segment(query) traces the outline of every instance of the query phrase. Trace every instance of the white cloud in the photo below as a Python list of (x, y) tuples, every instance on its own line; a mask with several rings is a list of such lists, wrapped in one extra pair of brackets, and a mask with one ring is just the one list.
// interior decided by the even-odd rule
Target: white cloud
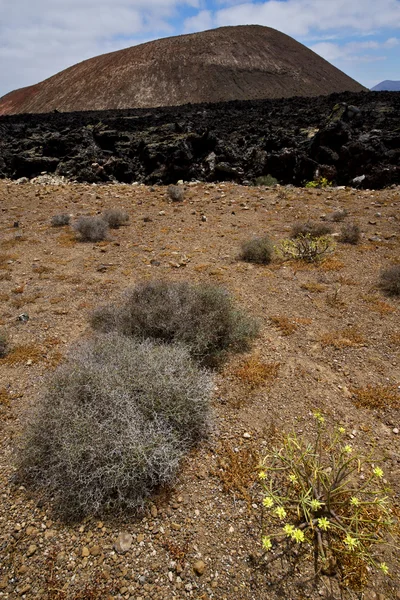
[(370, 53), (360, 54), (360, 51), (367, 50), (377, 50), (392, 47), (393, 41), (396, 38), (391, 38), (382, 43), (375, 41), (351, 42), (341, 45), (329, 42), (321, 42), (310, 46), (310, 49), (329, 61), (368, 62), (373, 62), (385, 60), (386, 56), (380, 56)]
[(210, 29), (214, 26), (214, 22), (212, 12), (208, 10), (202, 10), (196, 15), (192, 17), (186, 19), (184, 23), (184, 28), (186, 32), (201, 31), (205, 30)]

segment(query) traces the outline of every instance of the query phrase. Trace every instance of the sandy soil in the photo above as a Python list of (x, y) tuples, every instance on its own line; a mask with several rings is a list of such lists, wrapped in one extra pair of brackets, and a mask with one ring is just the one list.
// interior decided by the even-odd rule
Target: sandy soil
[[(269, 573), (259, 569), (250, 558), (260, 552), (260, 487), (252, 470), (254, 452), (261, 456), (282, 431), (310, 432), (313, 409), (321, 408), (329, 423), (343, 423), (353, 446), (363, 452), (373, 447), (399, 505), (400, 443), (399, 424), (400, 348), (399, 299), (384, 296), (377, 286), (381, 269), (400, 260), (400, 189), (394, 188), (379, 192), (344, 189), (247, 188), (231, 184), (200, 184), (187, 186), (184, 203), (170, 204), (165, 189), (139, 186), (42, 185), (1, 182), (0, 294), (1, 300), (0, 326), (10, 335), (11, 352), (0, 363), (0, 598), (79, 598), (260, 600), (266, 598), (340, 598), (334, 577), (314, 585), (307, 562), (291, 573), (284, 562)], [(65, 525), (55, 518), (51, 507), (12, 482), (14, 450), (29, 403), (37, 401), (46, 375), (61, 361), (71, 343), (88, 332), (87, 316), (92, 308), (115, 297), (138, 281), (160, 278), (212, 282), (228, 287), (240, 304), (262, 321), (261, 335), (247, 356), (235, 356), (216, 377), (214, 407), (215, 428), (213, 436), (187, 457), (174, 488), (153, 498), (145, 514), (120, 520), (90, 518), (76, 525)], [(268, 266), (255, 266), (237, 260), (242, 241), (267, 232), (276, 243), (288, 235), (294, 221), (326, 219), (339, 208), (349, 211), (345, 222), (356, 221), (362, 230), (362, 241), (356, 246), (337, 244), (334, 254), (316, 266), (276, 260)], [(124, 208), (130, 215), (130, 225), (111, 232), (108, 242), (78, 243), (69, 227), (51, 228), (49, 219), (56, 213), (95, 214), (109, 208)], [(384, 581), (373, 576), (365, 600), (400, 598), (397, 558), (387, 557), (393, 576)], [(253, 388), (239, 369), (251, 357), (271, 366), (271, 379)], [(354, 390), (371, 385), (382, 392), (384, 408), (376, 409), (356, 405)], [(133, 544), (125, 554), (118, 554), (113, 547), (120, 532), (133, 534)], [(27, 323), (17, 319), (22, 313), (30, 315)], [(342, 223), (333, 223), (336, 234)]]

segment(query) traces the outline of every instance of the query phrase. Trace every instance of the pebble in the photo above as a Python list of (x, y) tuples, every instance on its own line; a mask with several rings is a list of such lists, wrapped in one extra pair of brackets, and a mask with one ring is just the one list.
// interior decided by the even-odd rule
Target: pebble
[(251, 437), (251, 434), (247, 432), (243, 434), (243, 438), (248, 439), (252, 438)]
[(33, 544), (31, 544), (28, 548), (27, 553), (27, 557), (31, 557), (37, 550), (37, 546)]
[(393, 428), (393, 430), (392, 430), (394, 434), (398, 434), (399, 433), (399, 429), (397, 428)]
[(90, 554), (90, 552), (88, 548), (87, 547), (83, 547), (81, 552), (81, 556), (84, 557), (88, 557)]
[(206, 565), (205, 564), (202, 560), (199, 560), (195, 562), (193, 566), (193, 571), (194, 571), (196, 575), (200, 576), (204, 573)]

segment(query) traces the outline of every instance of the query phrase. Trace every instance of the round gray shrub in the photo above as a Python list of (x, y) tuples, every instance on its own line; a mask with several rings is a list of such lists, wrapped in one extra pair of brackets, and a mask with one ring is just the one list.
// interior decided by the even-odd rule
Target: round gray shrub
[(306, 222), (301, 222), (295, 223), (292, 227), (291, 234), (291, 238), (296, 238), (304, 236), (309, 236), (313, 238), (323, 237), (328, 234), (332, 233), (332, 228), (330, 225), (317, 222), (310, 221)]
[(129, 221), (129, 215), (125, 211), (117, 209), (110, 209), (105, 212), (102, 217), (106, 222), (111, 229), (117, 229), (122, 226), (127, 224)]
[(54, 215), (51, 219), (51, 226), (54, 227), (59, 227), (69, 225), (71, 219), (70, 215), (65, 213), (61, 213), (61, 214)]
[(341, 229), (341, 231), (338, 239), (341, 243), (345, 243), (355, 245), (360, 241), (361, 234), (360, 229), (358, 225), (354, 223), (349, 223), (344, 225)]
[(83, 216), (78, 218), (76, 222), (73, 224), (73, 228), (78, 235), (81, 241), (86, 241), (95, 242), (100, 241), (106, 239), (108, 231), (108, 224), (100, 217)]
[(139, 507), (156, 487), (172, 481), (184, 454), (190, 446), (206, 435), (209, 429), (209, 402), (212, 386), (210, 375), (195, 365), (184, 347), (172, 347), (134, 340), (114, 334), (97, 336), (76, 346), (65, 363), (56, 370), (49, 380), (46, 391), (30, 419), (18, 454), (17, 478), (26, 485), (38, 489), (48, 499), (53, 498), (56, 512), (66, 520), (74, 520), (88, 515), (122, 511)]
[(273, 254), (273, 245), (271, 241), (267, 235), (263, 237), (255, 238), (247, 241), (242, 244), (242, 246), (240, 258), (245, 261), (260, 264), (267, 264), (271, 262)]
[(126, 292), (121, 305), (100, 307), (91, 314), (91, 326), (98, 331), (105, 332), (115, 330), (124, 335), (142, 339), (150, 338), (169, 343), (181, 342), (189, 347), (192, 356), (204, 364), (212, 367), (225, 359), (229, 351), (238, 352), (248, 349), (251, 340), (255, 338), (258, 332), (258, 326), (255, 320), (236, 307), (232, 296), (225, 290), (219, 287), (210, 285), (194, 285), (184, 282), (153, 281), (140, 284)]
[(400, 295), (400, 264), (396, 264), (386, 269), (381, 272), (380, 281), (380, 287), (389, 295)]
[(174, 202), (182, 202), (184, 199), (185, 191), (182, 185), (169, 185), (167, 189), (167, 193), (169, 198)]

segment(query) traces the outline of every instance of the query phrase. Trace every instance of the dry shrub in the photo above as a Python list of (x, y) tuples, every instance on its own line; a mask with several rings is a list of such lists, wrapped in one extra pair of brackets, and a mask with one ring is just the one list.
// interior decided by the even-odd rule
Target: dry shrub
[(255, 238), (247, 241), (242, 244), (241, 253), (240, 258), (245, 261), (260, 264), (267, 264), (271, 262), (273, 254), (273, 245), (268, 235), (263, 237)]
[(0, 330), (0, 359), (5, 358), (9, 351), (9, 339), (7, 334), (4, 330)]
[(232, 297), (227, 291), (217, 286), (201, 284), (196, 286), (186, 282), (151, 281), (142, 283), (127, 291), (120, 306), (111, 305), (98, 308), (91, 314), (91, 325), (96, 330), (104, 332), (115, 330), (124, 335), (141, 339), (150, 338), (168, 343), (180, 342), (186, 344), (190, 349), (192, 356), (205, 364), (212, 365), (223, 361), (229, 351), (238, 352), (248, 349), (250, 342), (258, 334), (258, 326), (255, 320), (247, 316), (236, 306)]
[(342, 243), (357, 245), (360, 240), (361, 235), (359, 226), (354, 223), (349, 223), (344, 225), (341, 230), (338, 240)]
[(242, 362), (237, 368), (232, 371), (232, 375), (247, 385), (252, 389), (259, 387), (267, 383), (272, 383), (277, 378), (279, 370), (280, 363), (266, 363), (260, 360), (259, 356), (255, 355)]
[(324, 291), (326, 287), (326, 285), (317, 283), (315, 282), (306, 282), (300, 285), (301, 288), (313, 293), (320, 293)]
[(400, 408), (400, 394), (396, 386), (378, 385), (377, 386), (371, 385), (367, 385), (366, 387), (360, 388), (351, 388), (350, 391), (354, 396), (357, 406), (361, 406), (374, 409), (387, 408), (387, 407)]
[(348, 211), (345, 209), (339, 209), (335, 211), (330, 215), (329, 214), (329, 219), (334, 222), (340, 222), (344, 220), (348, 215)]
[(51, 219), (51, 226), (54, 227), (59, 227), (69, 225), (71, 220), (71, 216), (70, 215), (65, 213), (61, 213), (61, 214), (54, 215)]
[(305, 222), (297, 222), (292, 226), (291, 235), (292, 238), (297, 238), (303, 236), (309, 236), (315, 238), (321, 237), (326, 235), (332, 233), (332, 227), (326, 223), (322, 223), (310, 221)]
[(117, 229), (123, 225), (127, 225), (129, 221), (129, 217), (128, 213), (122, 210), (118, 209), (109, 209), (101, 216), (111, 229)]
[(167, 194), (170, 200), (174, 202), (180, 202), (184, 200), (185, 191), (182, 185), (169, 185), (167, 189)]
[(73, 224), (73, 228), (76, 233), (81, 241), (85, 242), (86, 241), (95, 242), (100, 241), (106, 239), (108, 231), (108, 224), (101, 217), (82, 216)]
[(295, 319), (290, 319), (285, 316), (271, 316), (270, 319), (271, 323), (280, 330), (283, 335), (287, 336), (292, 334), (298, 329), (298, 325), (295, 321)]
[(338, 349), (349, 347), (357, 347), (365, 345), (365, 339), (358, 329), (355, 327), (347, 327), (340, 331), (335, 331), (324, 334), (321, 338), (321, 343), (324, 347), (328, 346), (332, 346)]
[(16, 346), (8, 353), (4, 359), (5, 363), (12, 366), (27, 362), (28, 361), (32, 361), (32, 364), (42, 361), (46, 358), (45, 354), (42, 348), (34, 344), (26, 344), (24, 345)]
[(380, 280), (379, 284), (382, 290), (389, 295), (393, 295), (400, 296), (400, 264), (396, 264), (382, 271), (380, 276)]
[(48, 382), (46, 392), (33, 410), (30, 420), (21, 440), (17, 464), (18, 481), (41, 491), (46, 499), (54, 498), (56, 511), (65, 519), (72, 520), (91, 514), (114, 513), (141, 506), (148, 495), (158, 486), (170, 482), (176, 473), (184, 453), (197, 441), (206, 435), (209, 429), (209, 402), (212, 386), (210, 375), (195, 365), (184, 347), (155, 344), (148, 340), (141, 342), (111, 333), (78, 344), (71, 352), (67, 361), (56, 370)]
[(323, 271), (327, 272), (338, 271), (344, 268), (346, 264), (342, 261), (334, 257), (327, 257), (320, 263), (319, 268)]
[(251, 488), (255, 483), (257, 479), (257, 468), (260, 461), (259, 454), (250, 442), (236, 451), (230, 446), (228, 442), (222, 442), (217, 451), (217, 468), (211, 472), (215, 476), (221, 481), (224, 491), (244, 500), (250, 505), (252, 500), (251, 493)]

